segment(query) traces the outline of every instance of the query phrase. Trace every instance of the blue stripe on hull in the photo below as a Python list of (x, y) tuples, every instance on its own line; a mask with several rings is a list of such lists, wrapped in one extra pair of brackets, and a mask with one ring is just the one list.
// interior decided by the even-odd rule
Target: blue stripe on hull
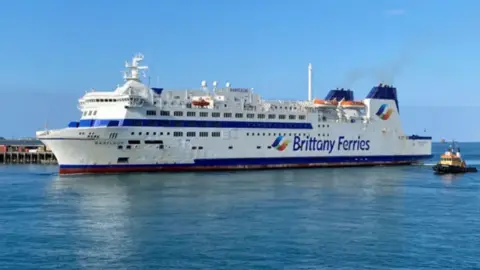
[(170, 171), (213, 170), (219, 170), (223, 169), (228, 170), (242, 169), (285, 168), (308, 167), (338, 167), (357, 166), (382, 165), (409, 164), (429, 159), (433, 157), (432, 155), (407, 155), (401, 156), (398, 155), (394, 156), (362, 156), (324, 157), (298, 157), (276, 158), (245, 158), (223, 159), (197, 159), (194, 163), (158, 164), (124, 164), (102, 165), (76, 165), (60, 164), (60, 173), (92, 173), (123, 172), (160, 171), (163, 170)]

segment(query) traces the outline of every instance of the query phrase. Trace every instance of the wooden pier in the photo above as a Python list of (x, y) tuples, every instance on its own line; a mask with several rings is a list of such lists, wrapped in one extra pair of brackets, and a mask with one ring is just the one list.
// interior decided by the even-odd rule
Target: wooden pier
[(56, 158), (52, 152), (4, 152), (0, 154), (0, 164), (57, 164)]
[(58, 164), (56, 157), (54, 155), (41, 141), (32, 139), (19, 139), (21, 140), (16, 139), (8, 140), (4, 139), (0, 139), (0, 164)]

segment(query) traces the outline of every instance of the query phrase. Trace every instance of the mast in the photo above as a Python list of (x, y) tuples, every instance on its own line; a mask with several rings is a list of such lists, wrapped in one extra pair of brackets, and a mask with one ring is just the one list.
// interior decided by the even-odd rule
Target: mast
[[(127, 61), (125, 64), (126, 69), (127, 69), (124, 73), (124, 78), (126, 81), (131, 80), (140, 81), (139, 71), (143, 70), (147, 70), (149, 66), (139, 66), (139, 63), (144, 59), (143, 55), (139, 53), (133, 57), (131, 66)], [(145, 73), (142, 74), (145, 76)]]
[(308, 101), (311, 101), (312, 99), (312, 66), (311, 62), (308, 66)]

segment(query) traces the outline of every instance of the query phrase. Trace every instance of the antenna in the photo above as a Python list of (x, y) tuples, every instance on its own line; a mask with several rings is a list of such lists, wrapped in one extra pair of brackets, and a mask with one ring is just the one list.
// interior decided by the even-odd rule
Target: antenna
[(143, 76), (146, 77), (145, 72), (142, 70), (147, 70), (149, 66), (139, 66), (139, 64), (144, 58), (143, 54), (138, 53), (133, 57), (131, 66), (127, 61), (125, 64), (127, 71), (125, 71), (124, 79), (127, 80), (134, 80), (139, 81), (139, 71), (143, 71)]
[(308, 101), (311, 101), (312, 99), (312, 66), (311, 62), (308, 66)]

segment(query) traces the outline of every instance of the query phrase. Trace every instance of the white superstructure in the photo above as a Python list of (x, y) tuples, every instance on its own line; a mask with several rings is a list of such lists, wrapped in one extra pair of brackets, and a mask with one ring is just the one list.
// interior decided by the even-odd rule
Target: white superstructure
[(111, 92), (90, 91), (80, 99), (78, 107), (82, 114), (80, 121), (71, 122), (67, 128), (37, 132), (37, 137), (53, 151), (59, 163), (61, 173), (85, 173), (172, 170), (192, 170), (348, 166), (383, 164), (412, 164), (431, 158), (431, 137), (411, 136), (404, 134), (400, 119), (396, 89), (390, 86), (380, 85), (373, 88), (366, 98), (360, 101), (353, 101), (353, 92), (349, 90), (331, 90), (324, 100), (312, 99), (312, 65), (308, 66), (308, 101), (263, 100), (260, 95), (247, 88), (234, 88), (228, 82), (225, 87), (219, 87), (215, 81), (210, 89), (204, 80), (199, 89), (175, 90), (149, 87), (140, 81), (140, 72), (148, 67), (138, 65), (143, 59), (143, 55), (136, 55), (130, 64), (126, 63), (125, 83)]

